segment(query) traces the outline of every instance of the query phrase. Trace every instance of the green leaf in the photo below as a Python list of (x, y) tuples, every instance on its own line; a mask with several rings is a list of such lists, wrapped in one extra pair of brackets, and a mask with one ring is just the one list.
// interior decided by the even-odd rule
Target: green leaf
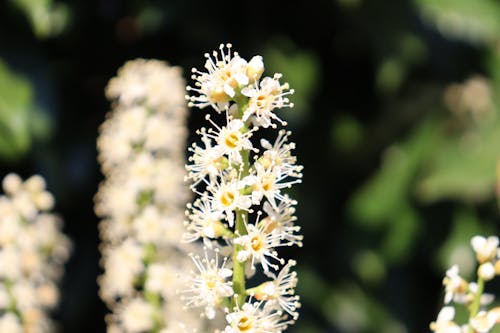
[(11, 0), (11, 3), (18, 7), (30, 21), (33, 31), (38, 38), (45, 38), (55, 36), (61, 33), (68, 25), (70, 14), (69, 7), (63, 3), (55, 3), (51, 0)]
[(391, 147), (385, 154), (380, 170), (355, 194), (349, 205), (349, 211), (358, 223), (368, 226), (379, 227), (389, 222), (393, 221), (394, 212), (398, 212), (401, 206), (405, 206), (408, 199), (412, 183), (422, 160), (427, 157), (439, 140), (440, 135), (435, 121), (430, 119), (420, 124), (405, 143)]
[(447, 198), (456, 199), (471, 202), (481, 202), (491, 198), (494, 192), (496, 172), (496, 165), (499, 155), (498, 142), (500, 142), (500, 121), (491, 124), (487, 124), (476, 131), (460, 137), (451, 137), (440, 145), (426, 167), (426, 172), (417, 186), (417, 193), (424, 202), (433, 202)]
[(474, 43), (491, 43), (497, 40), (500, 36), (500, 5), (498, 1), (490, 0), (413, 0), (425, 21), (432, 25), (444, 35), (448, 37), (460, 39)]
[(406, 204), (402, 204), (399, 211), (394, 211), (392, 223), (389, 224), (389, 228), (381, 244), (381, 252), (388, 262), (400, 262), (408, 258), (420, 232), (421, 221), (413, 208)]
[(6, 64), (0, 60), (0, 157), (8, 159), (13, 159), (19, 155), (26, 152), (30, 148), (31, 141), (29, 124), (30, 120), (33, 96), (32, 89), (30, 82), (21, 76), (10, 71)]

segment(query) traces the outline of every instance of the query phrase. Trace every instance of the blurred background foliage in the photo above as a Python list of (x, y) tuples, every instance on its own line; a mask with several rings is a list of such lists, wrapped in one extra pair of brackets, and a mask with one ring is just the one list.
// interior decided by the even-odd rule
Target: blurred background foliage
[[(305, 165), (304, 182), (293, 195), (299, 200), (298, 214), (305, 236), (305, 248), (288, 250), (288, 256), (297, 258), (303, 307), (300, 320), (289, 332), (381, 332), (392, 333), (425, 332), (442, 305), (442, 276), (451, 263), (458, 263), (465, 276), (474, 275), (474, 258), (468, 242), (474, 234), (499, 234), (497, 194), (499, 188), (500, 98), (500, 2), (495, 0), (322, 0), (292, 3), (262, 1), (246, 2), (223, 1), (97, 0), (85, 1), (11, 0), (0, 2), (0, 163), (2, 174), (13, 171), (26, 175), (42, 173), (57, 198), (59, 211), (66, 221), (66, 230), (75, 243), (75, 251), (67, 269), (60, 308), (55, 314), (64, 332), (104, 332), (104, 306), (97, 297), (98, 255), (97, 219), (93, 213), (93, 197), (102, 178), (96, 162), (95, 139), (109, 105), (103, 94), (104, 86), (124, 61), (139, 57), (161, 59), (183, 67), (187, 76), (192, 66), (201, 66), (203, 53), (229, 40), (246, 59), (257, 53), (264, 56), (268, 73), (282, 72), (296, 92), (293, 98), (295, 109), (282, 111), (294, 132), (299, 160)], [(189, 120), (191, 129), (199, 127), (204, 116), (194, 112)], [(490, 285), (488, 291), (500, 294), (499, 283)]]

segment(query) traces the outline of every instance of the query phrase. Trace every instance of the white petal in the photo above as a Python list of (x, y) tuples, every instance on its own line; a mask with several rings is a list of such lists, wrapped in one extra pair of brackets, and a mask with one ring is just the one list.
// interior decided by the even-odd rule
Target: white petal
[(474, 236), (471, 240), (471, 245), (476, 252), (480, 251), (485, 244), (486, 244), (486, 240), (484, 237), (480, 236)]
[(451, 321), (452, 321), (455, 315), (455, 311), (454, 307), (450, 306), (446, 306), (442, 308), (438, 315), (437, 320), (438, 322)]

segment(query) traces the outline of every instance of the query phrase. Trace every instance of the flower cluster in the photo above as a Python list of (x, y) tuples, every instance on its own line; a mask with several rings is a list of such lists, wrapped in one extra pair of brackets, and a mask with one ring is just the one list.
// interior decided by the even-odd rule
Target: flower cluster
[(179, 69), (160, 61), (139, 59), (125, 64), (107, 86), (107, 97), (115, 101), (114, 108), (101, 127), (98, 142), (99, 159), (105, 178), (96, 197), (96, 213), (104, 220), (100, 223), (103, 275), (99, 279), (101, 296), (113, 313), (107, 316), (108, 332), (142, 333), (147, 332), (180, 332), (184, 321), (196, 327), (201, 320), (184, 312), (176, 294), (176, 287), (186, 265), (185, 251), (196, 251), (196, 245), (179, 244), (183, 229), (184, 208), (190, 196), (189, 190), (183, 181), (185, 175), (186, 121), (187, 110), (184, 95), (185, 84)]
[[(226, 321), (223, 331), (227, 333), (250, 332), (281, 332), (298, 318), (299, 297), (293, 293), (297, 282), (296, 274), (292, 269), (296, 262), (292, 260), (286, 262), (276, 250), (283, 246), (302, 246), (302, 237), (294, 215), (296, 202), (283, 191), (302, 180), (301, 166), (296, 165), (296, 157), (291, 154), (296, 145), (288, 140), (291, 133), (280, 129), (273, 144), (264, 138), (257, 145), (254, 139), (261, 128), (276, 129), (279, 125), (287, 125), (275, 112), (280, 108), (293, 106), (287, 96), (293, 93), (286, 83), (280, 83), (281, 74), (263, 78), (264, 64), (261, 56), (254, 56), (249, 62), (230, 49), (232, 45), (228, 44), (210, 54), (206, 54), (205, 71), (193, 70), (194, 87), (187, 88), (194, 95), (186, 97), (190, 105), (202, 108), (210, 106), (217, 112), (214, 116), (205, 115), (211, 126), (196, 131), (202, 141), (189, 148), (191, 154), (187, 168), (192, 190), (199, 196), (188, 206), (185, 239), (188, 243), (202, 239), (205, 246), (204, 255), (191, 255), (197, 269), (192, 273), (183, 297), (189, 307), (200, 307), (209, 320), (224, 312)], [(246, 287), (247, 278), (256, 273), (259, 266), (263, 274), (257, 278), (268, 280), (256, 286)], [(225, 123), (221, 126), (217, 125), (218, 118)]]
[(63, 272), (63, 266), (69, 255), (71, 245), (69, 239), (61, 233), (62, 222), (59, 217), (48, 212), (53, 208), (54, 202), (53, 196), (45, 190), (46, 185), (42, 177), (35, 175), (24, 181), (16, 174), (8, 174), (3, 180), (2, 184), (5, 195), (0, 196), (0, 332), (19, 333), (31, 332), (46, 333), (54, 331), (54, 325), (47, 313), (58, 304), (59, 295), (57, 283)]
[[(477, 274), (477, 282), (469, 282), (459, 275), (459, 269), (457, 265), (452, 266), (446, 273), (443, 283), (445, 289), (444, 306), (440, 312), (436, 321), (431, 323), (430, 327), (433, 332), (440, 333), (485, 333), (490, 332), (495, 325), (500, 323), (500, 307), (496, 307), (489, 310), (485, 308), (492, 303), (495, 296), (484, 292), (486, 282), (491, 280), (496, 276), (500, 275), (500, 257), (499, 238), (495, 236), (491, 236), (487, 238), (480, 236), (474, 236), (471, 240), (471, 245), (475, 252), (478, 263)], [(469, 313), (469, 322), (461, 326), (454, 321), (455, 313), (455, 308), (448, 304), (452, 303), (465, 305)]]

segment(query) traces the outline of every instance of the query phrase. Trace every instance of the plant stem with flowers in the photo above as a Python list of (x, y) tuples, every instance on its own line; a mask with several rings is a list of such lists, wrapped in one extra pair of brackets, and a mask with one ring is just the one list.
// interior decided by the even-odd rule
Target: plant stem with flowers
[[(189, 149), (192, 155), (187, 166), (189, 179), (193, 182), (191, 188), (199, 196), (193, 203), (188, 205), (185, 241), (192, 242), (201, 238), (205, 245), (204, 256), (191, 255), (198, 271), (193, 273), (184, 292), (184, 299), (188, 307), (203, 307), (206, 318), (216, 320), (216, 315), (225, 313), (226, 325), (223, 331), (227, 333), (262, 331), (282, 332), (298, 318), (299, 297), (293, 292), (297, 281), (296, 273), (289, 271), (296, 261), (280, 259), (276, 249), (283, 246), (302, 245), (302, 235), (297, 234), (301, 228), (295, 225), (294, 206), (298, 203), (282, 191), (301, 181), (302, 166), (296, 165), (296, 158), (291, 154), (296, 145), (287, 141), (290, 133), (280, 129), (274, 145), (264, 139), (260, 140), (261, 150), (252, 141), (254, 133), (263, 128), (277, 129), (278, 125), (287, 125), (275, 112), (282, 107), (293, 107), (286, 96), (294, 92), (287, 85), (280, 83), (281, 74), (262, 78), (264, 67), (262, 57), (256, 55), (248, 62), (231, 49), (231, 44), (221, 45), (219, 50), (206, 55), (205, 72), (193, 69), (194, 87), (187, 88), (196, 94), (187, 97), (190, 106), (202, 108), (210, 106), (219, 114), (225, 116), (226, 124), (220, 127), (210, 115), (205, 116), (212, 126), (198, 130), (203, 145), (195, 144)], [(248, 277), (256, 273), (257, 263), (262, 268), (261, 272), (269, 281), (247, 289)]]
[[(430, 327), (433, 332), (440, 333), (489, 333), (496, 325), (500, 324), (500, 307), (495, 307), (486, 311), (486, 307), (492, 303), (495, 296), (484, 292), (486, 282), (492, 280), (496, 276), (500, 275), (500, 256), (499, 239), (495, 236), (491, 236), (487, 238), (480, 236), (474, 236), (471, 240), (471, 244), (476, 254), (476, 257), (479, 264), (477, 271), (477, 282), (468, 282), (459, 275), (459, 269), (457, 265), (452, 266), (446, 273), (443, 283), (446, 291), (444, 301), (445, 305), (439, 313), (436, 321), (431, 323)], [(465, 305), (469, 313), (469, 318), (468, 323), (460, 326), (454, 321), (455, 313), (455, 307), (448, 305), (452, 303)]]

